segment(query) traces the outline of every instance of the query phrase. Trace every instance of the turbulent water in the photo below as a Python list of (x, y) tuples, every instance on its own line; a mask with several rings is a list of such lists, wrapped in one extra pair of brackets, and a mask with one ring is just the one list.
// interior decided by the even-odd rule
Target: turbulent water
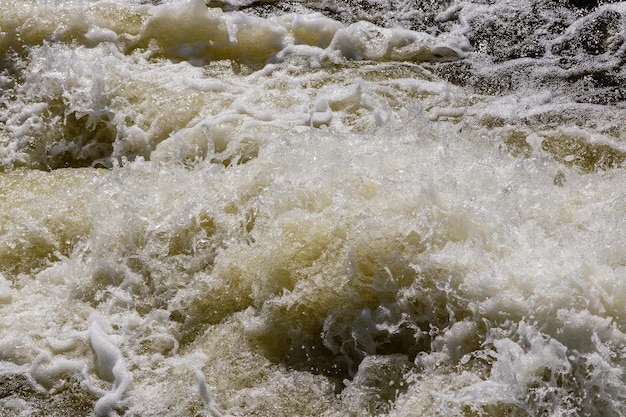
[(0, 416), (21, 416), (624, 416), (626, 409), (626, 2), (561, 0), (431, 0), (181, 1), (0, 0)]

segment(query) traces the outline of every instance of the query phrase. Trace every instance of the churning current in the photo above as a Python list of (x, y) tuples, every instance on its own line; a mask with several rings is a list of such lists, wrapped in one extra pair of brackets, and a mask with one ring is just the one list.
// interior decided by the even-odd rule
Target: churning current
[(7, 417), (306, 416), (624, 416), (626, 407), (626, 2), (547, 0), (396, 0), (252, 1), (0, 0), (0, 414)]

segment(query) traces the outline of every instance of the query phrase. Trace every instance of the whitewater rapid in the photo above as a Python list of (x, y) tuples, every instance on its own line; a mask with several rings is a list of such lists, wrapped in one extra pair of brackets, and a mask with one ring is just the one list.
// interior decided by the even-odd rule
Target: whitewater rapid
[(0, 414), (8, 416), (296, 416), (625, 415), (626, 263), (625, 102), (626, 2), (599, 2), (591, 6), (550, 1), (440, 2), (401, 1), (268, 3), (188, 0), (153, 3), (113, 1), (0, 2)]

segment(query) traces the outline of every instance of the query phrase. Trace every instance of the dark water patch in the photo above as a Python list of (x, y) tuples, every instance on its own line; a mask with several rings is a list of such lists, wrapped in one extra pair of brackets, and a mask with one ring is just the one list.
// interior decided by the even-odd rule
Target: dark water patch
[[(626, 152), (616, 148), (607, 143), (593, 141), (583, 133), (558, 131), (547, 131), (541, 133), (541, 150), (558, 162), (569, 168), (577, 168), (586, 173), (605, 171), (622, 167), (626, 158)], [(533, 133), (523, 130), (514, 130), (503, 138), (509, 153), (515, 157), (524, 158), (530, 158), (534, 151), (527, 138)], [(555, 178), (555, 182), (563, 182), (563, 173)]]
[(570, 35), (563, 41), (556, 44), (552, 47), (552, 52), (557, 55), (570, 56), (576, 55), (582, 53), (589, 55), (600, 55), (609, 52), (616, 52), (624, 41), (620, 34), (622, 19), (621, 13), (611, 10), (604, 10), (593, 15), (588, 20), (584, 21), (580, 28)]
[(623, 29), (626, 25), (626, 18), (619, 8), (612, 9), (607, 1), (604, 8), (593, 7), (581, 8), (555, 1), (531, 1), (529, 7), (513, 8), (496, 2), (482, 13), (477, 13), (469, 4), (461, 8), (454, 16), (468, 25), (467, 37), (472, 49), (461, 63), (437, 63), (428, 65), (436, 74), (453, 83), (471, 88), (480, 94), (499, 95), (527, 90), (550, 91), (576, 102), (609, 105), (621, 103), (626, 99), (625, 86), (626, 80), (625, 59), (623, 55)]
[(581, 103), (585, 103), (605, 105), (609, 105), (626, 101), (626, 72), (623, 71), (619, 72), (609, 70), (578, 76), (569, 77), (569, 82), (577, 87), (578, 92), (573, 95), (575, 101)]
[[(440, 346), (433, 342), (455, 323), (469, 318), (472, 314), (466, 300), (463, 300), (454, 284), (456, 280), (451, 272), (435, 268), (425, 268), (419, 272), (399, 260), (388, 259), (385, 255), (373, 253), (363, 253), (354, 267), (352, 275), (340, 284), (327, 283), (307, 290), (312, 294), (299, 296), (294, 303), (265, 303), (261, 311), (263, 324), (262, 329), (253, 333), (252, 338), (271, 361), (283, 364), (293, 369), (325, 375), (339, 382), (357, 377), (361, 371), (362, 362), (373, 356), (380, 358), (403, 358), (402, 363), (410, 363), (421, 353), (429, 354)], [(467, 341), (466, 352), (478, 348), (478, 340), (470, 337)]]
[(367, 410), (369, 415), (378, 415), (387, 413), (391, 410), (396, 399), (407, 391), (409, 384), (405, 377), (414, 369), (414, 365), (404, 354), (392, 354), (388, 355), (374, 355), (366, 357), (360, 364), (358, 371), (352, 380), (348, 382), (346, 387), (340, 395), (344, 402), (349, 404), (349, 409)]
[(96, 161), (105, 160), (112, 155), (114, 142), (118, 131), (107, 115), (95, 118), (88, 115), (78, 116), (74, 113), (70, 113), (65, 118), (63, 125), (63, 139), (46, 146), (43, 164), (48, 169), (87, 167), (92, 166)]
[(605, 143), (595, 143), (582, 136), (566, 135), (558, 134), (547, 136), (542, 143), (542, 149), (547, 152), (556, 160), (567, 166), (575, 166), (581, 169), (585, 172), (604, 171), (616, 168), (621, 167), (626, 159), (626, 152), (616, 149)]
[(79, 417), (92, 415), (97, 396), (82, 386), (78, 378), (71, 377), (62, 381), (53, 393), (47, 393), (36, 390), (22, 374), (3, 374), (0, 383), (0, 414), (4, 417), (17, 417), (27, 415), (33, 417)]
[(216, 146), (216, 154), (211, 160), (212, 163), (219, 163), (227, 167), (244, 164), (258, 157), (259, 150), (261, 146), (261, 142), (249, 137), (245, 137), (240, 140), (233, 140), (222, 147), (221, 152), (219, 147)]
[(600, 6), (618, 3), (623, 0), (566, 0), (564, 3), (569, 7), (575, 9), (579, 9), (585, 11), (592, 11)]
[(372, 0), (347, 0), (327, 2), (320, 2), (312, 0), (298, 2), (292, 1), (257, 1), (239, 4), (221, 0), (208, 0), (206, 3), (208, 7), (216, 7), (228, 12), (241, 11), (267, 18), (273, 16), (291, 13), (318, 13), (347, 25), (362, 21), (366, 21), (382, 27), (401, 27), (436, 35), (444, 32), (450, 26), (446, 23), (437, 22), (436, 16), (447, 9), (453, 2), (448, 0), (444, 1), (430, 0), (393, 0), (384, 2)]
[[(549, 33), (555, 34), (562, 30), (564, 25), (542, 16), (534, 10), (515, 10), (511, 9), (492, 14), (487, 13), (475, 17), (471, 23), (472, 28), (467, 39), (476, 52), (491, 56), (496, 63), (525, 57), (536, 58), (543, 57), (545, 48), (543, 42)], [(533, 35), (534, 32), (541, 32), (543, 35)]]

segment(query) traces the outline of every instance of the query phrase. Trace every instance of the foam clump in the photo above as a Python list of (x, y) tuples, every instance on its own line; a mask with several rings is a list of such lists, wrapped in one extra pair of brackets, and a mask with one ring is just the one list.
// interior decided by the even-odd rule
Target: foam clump
[(7, 304), (11, 303), (12, 299), (11, 288), (11, 282), (9, 281), (0, 273), (0, 304)]
[(380, 60), (413, 61), (421, 62), (426, 61), (437, 61), (456, 60), (460, 58), (461, 53), (448, 45), (427, 34), (403, 29), (392, 29), (382, 28), (367, 22), (357, 22), (345, 29), (338, 31), (328, 49), (339, 51), (344, 58), (356, 60)]
[(53, 357), (48, 354), (40, 354), (31, 367), (31, 374), (35, 381), (46, 391), (53, 392), (56, 384), (62, 375), (74, 375), (83, 373), (86, 368), (84, 361), (67, 359), (62, 357)]
[(196, 379), (199, 393), (205, 404), (210, 413), (211, 417), (220, 417), (224, 415), (215, 404), (207, 386), (205, 376), (200, 370), (196, 370)]
[(234, 59), (254, 66), (263, 65), (272, 54), (283, 48), (283, 36), (287, 31), (282, 27), (271, 23), (264, 19), (239, 13), (226, 14), (219, 9), (207, 9), (203, 0), (196, 0), (187, 2), (177, 2), (156, 6), (149, 11), (150, 16), (140, 33), (138, 46), (145, 47), (154, 39), (166, 57), (188, 60), (199, 63), (223, 59)]
[(105, 330), (105, 325), (103, 319), (96, 316), (90, 317), (89, 332), (90, 343), (94, 352), (96, 372), (103, 379), (114, 384), (112, 390), (99, 399), (95, 404), (94, 411), (98, 417), (107, 417), (120, 403), (125, 393), (132, 381), (132, 376), (128, 369), (120, 351)]
[(337, 55), (339, 59), (360, 60), (439, 61), (457, 60), (461, 55), (457, 45), (444, 38), (440, 39), (424, 33), (399, 28), (389, 29), (365, 22), (358, 22), (345, 27), (342, 23), (316, 13), (304, 15), (287, 15), (273, 19), (266, 19), (237, 12), (226, 13), (219, 9), (207, 8), (202, 0), (181, 3), (177, 2), (157, 6), (149, 10), (150, 16), (146, 22), (136, 45), (143, 48), (148, 46), (150, 40), (155, 40), (161, 53), (169, 58), (185, 60), (199, 64), (214, 60), (231, 59), (255, 67), (263, 66), (287, 49), (302, 45), (325, 49), (328, 54)]

